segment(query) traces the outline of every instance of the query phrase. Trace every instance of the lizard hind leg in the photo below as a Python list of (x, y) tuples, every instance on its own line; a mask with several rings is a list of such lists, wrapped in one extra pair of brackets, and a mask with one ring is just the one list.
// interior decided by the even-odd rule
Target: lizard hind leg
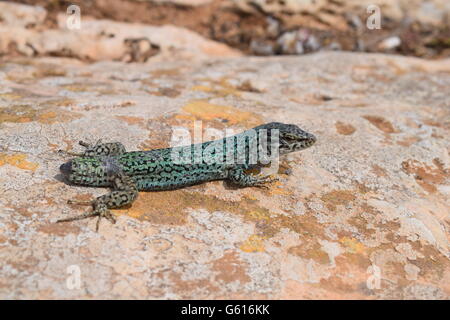
[(96, 231), (98, 231), (101, 218), (105, 218), (114, 224), (116, 221), (113, 214), (107, 209), (118, 208), (131, 203), (137, 198), (138, 192), (137, 188), (133, 180), (128, 176), (121, 173), (115, 173), (111, 178), (113, 185), (113, 191), (107, 194), (101, 196), (90, 202), (69, 200), (71, 204), (89, 205), (93, 205), (93, 211), (84, 213), (80, 215), (58, 220), (56, 222), (64, 222), (84, 219), (91, 217), (98, 216), (96, 227)]

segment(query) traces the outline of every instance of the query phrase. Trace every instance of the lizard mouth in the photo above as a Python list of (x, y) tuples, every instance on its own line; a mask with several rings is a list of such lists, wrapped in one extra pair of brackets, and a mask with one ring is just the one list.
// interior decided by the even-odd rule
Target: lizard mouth
[(72, 173), (72, 161), (68, 161), (60, 166), (60, 170), (63, 175), (67, 176)]

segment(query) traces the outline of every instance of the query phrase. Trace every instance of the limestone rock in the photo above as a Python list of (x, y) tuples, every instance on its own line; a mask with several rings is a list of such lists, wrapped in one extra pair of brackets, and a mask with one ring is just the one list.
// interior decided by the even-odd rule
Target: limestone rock
[(30, 27), (41, 24), (44, 20), (47, 14), (46, 10), (39, 6), (31, 6), (13, 3), (7, 2), (0, 2), (0, 23), (18, 27)]
[[(0, 22), (0, 54), (9, 53), (12, 46), (20, 53), (29, 56), (46, 56), (50, 55), (74, 57), (85, 60), (93, 61), (102, 60), (114, 60), (144, 62), (149, 58), (158, 55), (158, 59), (199, 59), (207, 57), (226, 57), (241, 56), (240, 52), (221, 43), (206, 39), (194, 32), (186, 29), (170, 25), (160, 26), (154, 26), (124, 23), (105, 20), (93, 20), (82, 16), (80, 28), (71, 30), (67, 28), (67, 22), (68, 16), (62, 13), (58, 17), (58, 29), (47, 29), (41, 30), (27, 29), (22, 25), (11, 24), (9, 19)], [(38, 7), (25, 6), (32, 12)], [(15, 10), (24, 6), (18, 5)], [(43, 21), (37, 20), (36, 24)]]
[[(296, 57), (279, 57), (160, 61), (148, 60), (146, 64), (103, 61), (90, 64), (67, 58), (20, 58), (0, 61), (0, 299), (139, 298), (143, 299), (266, 298), (448, 299), (450, 294), (449, 220), (450, 196), (450, 110), (448, 92), (450, 85), (450, 60), (432, 61), (386, 55), (325, 52)], [(130, 151), (169, 147), (174, 128), (182, 127), (192, 129), (195, 120), (202, 122), (205, 137), (213, 128), (215, 133), (232, 129), (236, 132), (270, 121), (294, 123), (316, 135), (319, 141), (311, 148), (281, 159), (278, 181), (267, 190), (255, 188), (235, 189), (220, 181), (168, 192), (142, 192), (131, 207), (113, 211), (119, 221), (114, 225), (103, 221), (97, 234), (92, 219), (56, 225), (56, 219), (91, 209), (66, 204), (68, 199), (88, 200), (108, 192), (103, 188), (90, 188), (67, 185), (59, 176), (58, 168), (68, 158), (58, 154), (58, 149), (81, 151), (78, 141), (121, 141)]]

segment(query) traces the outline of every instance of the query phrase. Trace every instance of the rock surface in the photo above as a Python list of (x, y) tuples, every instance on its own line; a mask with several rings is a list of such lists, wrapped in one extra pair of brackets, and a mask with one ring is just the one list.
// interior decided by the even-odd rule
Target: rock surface
[(4, 2), (0, 2), (0, 22), (7, 25), (21, 27), (33, 27), (42, 24), (46, 18), (47, 12), (45, 9), (39, 6), (31, 6), (14, 3)]
[[(311, 298), (348, 299), (448, 299), (450, 294), (449, 216), (450, 200), (450, 100), (450, 60), (433, 61), (382, 55), (339, 53), (321, 53), (297, 57), (252, 58), (246, 57), (223, 60), (132, 63), (102, 62), (87, 64), (64, 58), (19, 58), (0, 63), (0, 299), (125, 298), (166, 299), (241, 298), (306, 299)], [(97, 234), (93, 219), (56, 225), (56, 219), (91, 209), (66, 204), (68, 199), (88, 200), (105, 193), (106, 189), (71, 186), (60, 180), (58, 168), (67, 158), (58, 154), (57, 149), (80, 150), (77, 141), (121, 141), (131, 151), (169, 146), (173, 128), (180, 126), (192, 129), (193, 120), (201, 120), (204, 128), (243, 130), (264, 122), (277, 121), (297, 124), (318, 136), (317, 145), (282, 159), (280, 180), (267, 190), (255, 188), (235, 189), (222, 182), (213, 182), (171, 192), (142, 192), (132, 207), (114, 211), (119, 221), (114, 225), (103, 221)]]

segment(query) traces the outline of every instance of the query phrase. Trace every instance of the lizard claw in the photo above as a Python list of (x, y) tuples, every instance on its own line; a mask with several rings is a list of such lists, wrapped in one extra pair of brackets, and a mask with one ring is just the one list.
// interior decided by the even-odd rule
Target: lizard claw
[(279, 181), (279, 178), (275, 177), (276, 178), (269, 176), (265, 176), (267, 177), (261, 177), (258, 183), (254, 185), (257, 187), (262, 188), (267, 190), (270, 189), (269, 185), (268, 184), (278, 181)]
[(58, 223), (62, 222), (66, 222), (85, 219), (88, 218), (97, 216), (98, 218), (96, 224), (96, 232), (98, 232), (101, 218), (105, 218), (111, 222), (112, 224), (116, 224), (116, 220), (112, 214), (107, 208), (105, 205), (100, 205), (93, 210), (94, 211), (84, 213), (79, 215), (66, 218), (57, 220), (56, 222)]
[(101, 218), (105, 218), (113, 224), (117, 223), (116, 222), (116, 220), (113, 216), (110, 211), (106, 209), (105, 211), (101, 211), (98, 215), (98, 217), (96, 225), (96, 232), (98, 232)]

